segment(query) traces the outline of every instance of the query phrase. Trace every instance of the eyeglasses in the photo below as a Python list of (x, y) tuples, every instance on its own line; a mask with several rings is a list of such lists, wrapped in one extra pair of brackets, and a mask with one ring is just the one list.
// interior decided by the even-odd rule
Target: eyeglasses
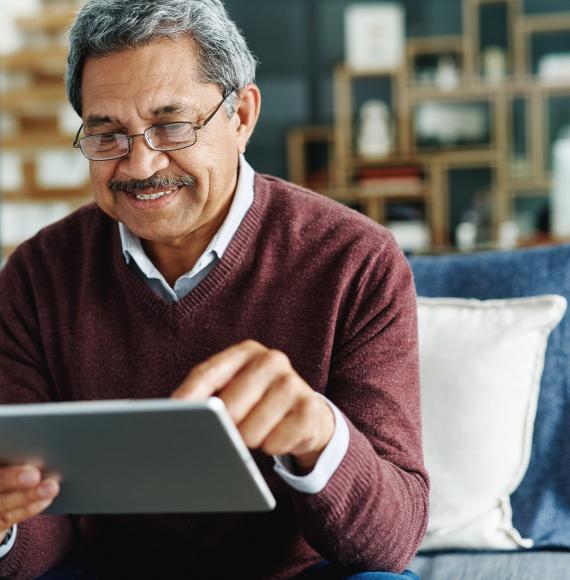
[(158, 151), (173, 151), (189, 147), (195, 144), (197, 140), (197, 131), (205, 127), (216, 114), (226, 100), (234, 91), (229, 91), (209, 116), (200, 124), (189, 122), (178, 122), (155, 125), (148, 128), (142, 133), (131, 135), (119, 132), (88, 135), (79, 140), (79, 136), (84, 125), (81, 125), (73, 143), (73, 148), (80, 148), (84, 156), (88, 159), (98, 161), (117, 159), (126, 156), (131, 152), (133, 139), (138, 136), (144, 136), (147, 145), (152, 149)]

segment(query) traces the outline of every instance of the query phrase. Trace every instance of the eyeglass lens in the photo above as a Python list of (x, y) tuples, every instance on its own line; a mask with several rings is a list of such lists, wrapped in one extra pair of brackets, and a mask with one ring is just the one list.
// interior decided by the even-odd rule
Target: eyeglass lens
[(170, 124), (160, 125), (152, 127), (145, 132), (145, 136), (152, 146), (158, 149), (166, 149), (194, 143), (196, 139), (196, 132), (191, 123), (171, 123)]
[(129, 140), (124, 134), (103, 134), (101, 135), (93, 135), (83, 139), (80, 142), (81, 148), (86, 156), (92, 158), (108, 158), (122, 156), (128, 154), (129, 150)]

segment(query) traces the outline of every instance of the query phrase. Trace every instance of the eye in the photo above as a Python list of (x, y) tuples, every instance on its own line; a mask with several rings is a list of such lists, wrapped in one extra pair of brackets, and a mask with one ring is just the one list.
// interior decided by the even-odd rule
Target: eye
[(154, 132), (154, 137), (164, 142), (184, 142), (190, 140), (193, 136), (194, 130), (191, 123), (181, 122), (179, 123), (172, 123), (156, 126)]
[(101, 133), (103, 134), (92, 135), (87, 137), (82, 140), (83, 146), (88, 148), (90, 151), (98, 153), (107, 153), (112, 152), (118, 149), (122, 150), (126, 148), (128, 149), (128, 141), (123, 133)]
[(106, 133), (104, 134), (96, 135), (97, 140), (100, 145), (113, 145), (119, 140), (124, 138), (124, 135), (116, 133)]

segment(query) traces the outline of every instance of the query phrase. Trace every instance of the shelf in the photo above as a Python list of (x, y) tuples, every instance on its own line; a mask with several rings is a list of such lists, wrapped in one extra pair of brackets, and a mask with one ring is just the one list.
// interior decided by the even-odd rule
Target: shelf
[(489, 100), (504, 93), (505, 85), (497, 85), (489, 83), (461, 83), (455, 88), (445, 90), (433, 85), (414, 85), (407, 88), (407, 95), (412, 104), (416, 104), (418, 101), (422, 102), (433, 100), (443, 101), (472, 100)]
[(3, 67), (5, 71), (19, 73), (26, 71), (55, 74), (64, 74), (66, 66), (68, 49), (64, 46), (55, 46), (41, 49), (28, 49), (9, 54), (3, 56)]
[(497, 162), (498, 151), (495, 149), (482, 149), (460, 148), (458, 147), (454, 149), (428, 150), (423, 150), (412, 155), (408, 156), (400, 156), (396, 155), (388, 157), (375, 159), (353, 156), (349, 156), (348, 160), (349, 164), (356, 168), (380, 166), (407, 165), (415, 165), (429, 163), (435, 161), (446, 164), (459, 164), (463, 163), (471, 165), (481, 163), (486, 163), (493, 164)]
[(570, 77), (566, 82), (561, 80), (557, 82), (553, 81), (547, 83), (543, 82), (540, 84), (528, 88), (528, 93), (533, 93), (545, 96), (568, 95), (570, 96)]
[(63, 12), (47, 10), (35, 15), (15, 18), (15, 22), (18, 29), (27, 32), (62, 32), (69, 28), (73, 22), (77, 11), (69, 9)]
[(470, 4), (478, 6), (482, 5), (503, 4), (515, 3), (518, 0), (467, 0)]
[(86, 184), (83, 188), (65, 189), (58, 189), (56, 190), (35, 188), (22, 191), (7, 191), (3, 192), (0, 198), (2, 202), (20, 203), (41, 202), (77, 202), (77, 205), (91, 200), (91, 196), (89, 192), (90, 185)]
[(513, 96), (523, 93), (529, 94), (536, 93), (557, 93), (570, 94), (570, 77), (547, 81), (536, 77), (528, 77), (524, 79), (512, 79), (500, 84), (487, 83), (480, 81), (469, 83), (463, 83), (452, 89), (445, 90), (433, 85), (409, 85), (406, 90), (409, 100), (413, 102), (430, 100), (445, 101), (468, 100), (488, 100), (505, 96)]
[(461, 51), (463, 46), (463, 40), (461, 36), (453, 35), (446, 35), (448, 36), (420, 37), (414, 37), (407, 40), (406, 47), (407, 53), (415, 56), (436, 53), (444, 52)]
[(570, 14), (567, 12), (562, 12), (560, 13), (555, 13), (526, 15), (520, 19), (517, 24), (522, 32), (526, 34), (533, 33), (550, 32), (554, 32), (570, 30)]
[(407, 191), (398, 191), (398, 187), (375, 185), (353, 185), (345, 187), (330, 187), (318, 190), (318, 192), (336, 201), (353, 202), (374, 198), (393, 200), (395, 199), (416, 200), (420, 201), (426, 199), (426, 186), (423, 182), (421, 186)]
[(366, 68), (358, 69), (342, 64), (337, 67), (337, 71), (349, 78), (357, 78), (380, 77), (392, 76), (396, 77), (401, 75), (401, 68)]
[(359, 185), (355, 191), (356, 199), (378, 198), (391, 199), (422, 200), (426, 198), (426, 184), (422, 183), (415, 186), (406, 185), (399, 186), (390, 184), (382, 185)]
[(4, 150), (27, 151), (45, 151), (46, 147), (53, 149), (71, 149), (74, 137), (74, 135), (50, 134), (31, 134), (17, 134), (6, 136), (1, 139), (1, 145)]
[(65, 90), (63, 84), (59, 85), (37, 86), (32, 88), (18, 89), (5, 92), (2, 96), (2, 108), (4, 112), (19, 114), (37, 114), (44, 115), (50, 112), (57, 113), (60, 107), (65, 104), (66, 96)]
[(336, 201), (343, 203), (347, 203), (356, 202), (357, 198), (354, 193), (354, 188), (348, 187), (332, 187), (320, 188), (316, 189), (317, 193)]
[(528, 178), (523, 180), (511, 178), (508, 184), (508, 187), (510, 194), (513, 198), (529, 196), (533, 197), (539, 195), (543, 195), (548, 196), (552, 185), (551, 177), (547, 175), (541, 178)]
[(488, 165), (496, 165), (499, 161), (498, 157), (499, 153), (496, 149), (474, 149), (466, 147), (461, 148), (459, 146), (454, 149), (448, 149), (428, 151), (424, 150), (417, 153), (416, 157), (426, 163), (436, 162), (445, 165), (463, 165), (467, 166)]
[(374, 158), (370, 157), (352, 156), (348, 156), (348, 163), (356, 168), (382, 166), (409, 165), (417, 166), (421, 163), (418, 159), (418, 155), (400, 155), (394, 154), (389, 156)]

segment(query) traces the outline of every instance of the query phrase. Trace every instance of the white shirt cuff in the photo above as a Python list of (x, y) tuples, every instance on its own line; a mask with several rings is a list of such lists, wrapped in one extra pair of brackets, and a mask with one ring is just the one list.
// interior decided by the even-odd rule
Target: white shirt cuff
[(0, 559), (7, 555), (15, 543), (17, 532), (17, 527), (18, 526), (14, 525), (9, 533), (11, 536), (7, 542), (0, 545)]
[(298, 491), (310, 494), (315, 494), (322, 491), (340, 464), (348, 449), (349, 441), (349, 431), (344, 417), (334, 404), (325, 397), (319, 395), (328, 403), (334, 414), (335, 420), (335, 429), (332, 437), (320, 456), (313, 470), (308, 474), (301, 476), (293, 475), (293, 459), (290, 455), (273, 456), (275, 461), (274, 469), (278, 475), (292, 487)]

